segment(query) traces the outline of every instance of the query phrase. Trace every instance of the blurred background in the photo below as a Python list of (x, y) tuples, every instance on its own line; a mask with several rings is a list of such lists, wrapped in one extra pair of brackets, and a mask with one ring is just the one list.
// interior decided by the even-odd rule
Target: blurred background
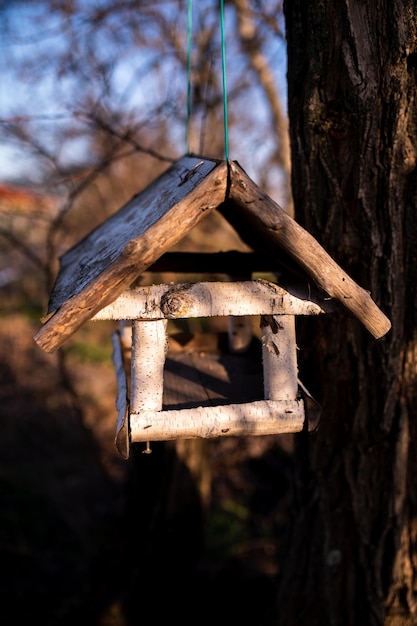
[[(127, 625), (140, 623), (140, 619), (173, 617), (192, 624), (233, 619), (242, 623), (264, 623), (273, 608), (275, 583), (288, 517), (292, 436), (154, 445), (152, 455), (133, 454), (128, 461), (121, 459), (114, 446), (117, 386), (111, 356), (112, 322), (89, 322), (55, 354), (45, 354), (34, 342), (59, 266), (59, 257), (188, 151), (221, 160), (225, 156), (224, 103), (227, 95), (229, 157), (237, 161), (266, 193), (292, 213), (286, 107), (286, 48), (281, 1), (229, 0), (224, 5), (225, 41), (221, 39), (221, 4), (208, 0), (193, 3), (191, 21), (188, 1), (83, 0), (11, 1), (0, 1), (0, 309), (0, 532), (1, 604), (9, 624), (38, 619), (42, 624), (59, 626), (74, 623)], [(180, 244), (179, 249), (209, 251), (246, 248), (219, 216), (214, 214)], [(222, 43), (226, 49), (227, 94), (223, 93)], [(190, 611), (190, 600), (201, 602), (203, 616)]]

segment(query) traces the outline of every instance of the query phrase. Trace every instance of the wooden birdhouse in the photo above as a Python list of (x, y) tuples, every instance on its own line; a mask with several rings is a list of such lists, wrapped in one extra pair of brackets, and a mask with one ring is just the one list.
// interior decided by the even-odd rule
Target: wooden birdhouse
[[(387, 333), (391, 324), (366, 291), (356, 284), (321, 247), (319, 243), (257, 186), (237, 163), (187, 155), (180, 159), (150, 185), (65, 254), (60, 261), (60, 269), (50, 299), (47, 319), (35, 336), (37, 344), (47, 352), (55, 351), (88, 320), (118, 319), (120, 328), (113, 335), (113, 357), (118, 381), (116, 444), (121, 454), (127, 459), (131, 443), (182, 438), (278, 434), (316, 428), (319, 415), (317, 406), (298, 379), (295, 327), (295, 316), (328, 313), (338, 307), (347, 308), (377, 339)], [(168, 320), (220, 317), (229, 318), (229, 340), (226, 352), (236, 360), (250, 347), (253, 336), (253, 318), (260, 319), (261, 356), (257, 371), (262, 382), (261, 396), (249, 397), (244, 371), (235, 392), (228, 397), (227, 375), (218, 374), (227, 359), (225, 354), (212, 358), (209, 347), (189, 347), (186, 359), (171, 354), (167, 334)], [(211, 254), (168, 251), (212, 211), (219, 211), (249, 247), (251, 252), (223, 251)], [(134, 286), (139, 276), (148, 270), (200, 274), (223, 273), (229, 280), (188, 282)], [(269, 271), (277, 280), (253, 279), (253, 273)], [(223, 386), (221, 392), (214, 392), (216, 382)], [(171, 385), (166, 385), (170, 375), (175, 377)]]

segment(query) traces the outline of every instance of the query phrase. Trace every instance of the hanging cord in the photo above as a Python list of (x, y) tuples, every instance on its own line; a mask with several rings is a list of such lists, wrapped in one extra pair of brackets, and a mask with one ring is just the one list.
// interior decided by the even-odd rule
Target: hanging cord
[[(229, 159), (229, 144), (227, 98), (226, 63), (225, 29), (224, 10), (224, 0), (220, 0), (221, 41), (222, 59), (222, 75), (223, 97), (224, 129), (225, 157), (227, 162)], [(186, 143), (187, 155), (190, 156), (190, 134), (191, 112), (191, 64), (192, 42), (192, 0), (188, 0), (187, 36), (187, 110), (186, 133)]]
[(187, 121), (185, 127), (185, 144), (188, 157), (190, 153), (190, 134), (191, 112), (191, 57), (193, 20), (193, 0), (188, 0), (187, 34)]
[(187, 110), (186, 133), (186, 144), (187, 156), (191, 155), (190, 154), (190, 137), (191, 105), (191, 63), (192, 41), (192, 0), (188, 0), (188, 12), (187, 39)]
[(226, 161), (230, 160), (229, 159), (229, 149), (228, 126), (227, 96), (226, 73), (226, 58), (225, 35), (224, 5), (224, 0), (220, 0), (221, 33), (222, 61), (222, 71), (223, 93), (224, 128), (225, 157)]

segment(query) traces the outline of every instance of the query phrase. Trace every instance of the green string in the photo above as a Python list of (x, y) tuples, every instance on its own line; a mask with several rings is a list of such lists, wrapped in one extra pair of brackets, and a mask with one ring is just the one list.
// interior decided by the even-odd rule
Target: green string
[(226, 58), (225, 35), (224, 5), (224, 0), (220, 0), (221, 29), (222, 58), (222, 71), (223, 93), (224, 126), (225, 157), (226, 161), (230, 160), (229, 159), (229, 150), (228, 127), (227, 95), (226, 76)]
[(190, 154), (190, 140), (189, 136), (190, 132), (191, 108), (191, 61), (192, 39), (192, 0), (188, 0), (188, 15), (187, 38), (187, 110), (186, 133), (186, 142), (187, 156), (191, 155)]
[[(224, 116), (224, 129), (225, 157), (227, 162), (229, 158), (229, 144), (227, 98), (226, 69), (226, 57), (225, 34), (224, 0), (220, 0), (221, 35), (222, 63), (223, 108)], [(192, 41), (192, 0), (188, 0), (187, 48), (187, 110), (186, 133), (186, 141), (187, 155), (190, 155), (190, 137), (191, 103), (191, 63)]]

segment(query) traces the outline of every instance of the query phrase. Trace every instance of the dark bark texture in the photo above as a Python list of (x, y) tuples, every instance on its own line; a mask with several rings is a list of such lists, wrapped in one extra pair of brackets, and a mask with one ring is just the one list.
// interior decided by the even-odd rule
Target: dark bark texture
[(286, 0), (285, 9), (288, 46), (288, 105), (290, 120), (295, 217), (372, 297), (392, 322), (392, 330), (381, 340), (374, 340), (358, 322), (344, 314), (306, 319), (299, 323), (300, 377), (323, 407), (323, 419), (317, 434), (298, 437), (295, 461), (294, 517), (280, 583), (276, 620), (281, 626), (290, 625), (417, 624), (417, 525), (416, 521), (417, 469), (416, 371), (417, 175), (417, 6), (412, 0), (324, 0), (312, 3), (304, 0)]

